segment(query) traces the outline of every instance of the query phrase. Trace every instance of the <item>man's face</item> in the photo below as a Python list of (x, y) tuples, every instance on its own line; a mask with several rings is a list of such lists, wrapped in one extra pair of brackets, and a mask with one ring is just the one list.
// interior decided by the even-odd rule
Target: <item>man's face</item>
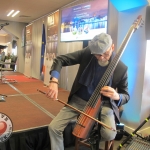
[(114, 44), (111, 44), (113, 45), (109, 48), (108, 49), (105, 53), (101, 54), (94, 54), (94, 55), (97, 59), (99, 61), (103, 63), (109, 62), (107, 61), (109, 60), (111, 56), (113, 51), (114, 51)]

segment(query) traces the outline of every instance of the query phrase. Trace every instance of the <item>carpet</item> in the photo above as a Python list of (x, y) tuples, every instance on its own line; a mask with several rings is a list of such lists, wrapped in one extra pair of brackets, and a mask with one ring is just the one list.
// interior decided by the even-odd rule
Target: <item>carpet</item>
[(34, 78), (29, 78), (23, 75), (5, 75), (5, 78), (8, 79), (12, 79), (17, 81), (18, 82), (35, 82), (39, 80)]
[[(37, 89), (39, 89), (44, 92), (47, 92), (48, 88), (47, 86), (44, 86), (43, 81), (36, 79), (27, 77), (22, 74), (15, 75), (17, 73), (10, 75), (6, 75), (4, 76), (8, 79), (12, 78), (18, 81), (17, 83), (12, 83), (0, 84), (1, 93), (0, 94), (7, 95), (6, 99), (5, 97), (6, 102), (1, 102), (0, 108), (1, 112), (7, 115), (12, 120), (13, 124), (13, 131), (19, 131), (46, 126), (50, 123), (53, 118), (57, 115), (60, 110), (64, 105), (58, 102), (59, 101), (54, 101), (48, 98), (43, 94), (37, 91)], [(59, 93), (58, 98), (66, 102), (69, 94), (69, 92), (61, 88), (59, 88)]]

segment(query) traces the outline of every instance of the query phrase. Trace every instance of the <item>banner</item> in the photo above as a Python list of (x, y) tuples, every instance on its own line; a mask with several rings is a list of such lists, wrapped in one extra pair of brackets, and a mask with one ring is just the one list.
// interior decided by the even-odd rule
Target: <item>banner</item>
[(44, 62), (45, 66), (44, 83), (46, 85), (48, 85), (49, 84), (50, 76), (49, 72), (53, 63), (53, 59), (56, 57), (57, 53), (58, 37), (58, 29), (59, 15), (59, 11), (56, 12), (48, 16), (47, 23), (47, 38), (45, 54), (44, 58), (45, 64)]
[(33, 54), (33, 50), (32, 37), (32, 24), (31, 24), (27, 26), (26, 27), (26, 32), (25, 30), (26, 35), (25, 38), (26, 36), (25, 49), (25, 64), (24, 71), (24, 75), (28, 77), (32, 77), (31, 73), (32, 75), (32, 61), (33, 57), (32, 59)]
[(26, 37), (25, 35), (26, 39), (26, 43), (24, 44), (31, 44), (32, 42), (32, 24), (31, 24), (27, 26), (26, 27)]
[(43, 23), (42, 36), (42, 43), (41, 52), (41, 56), (40, 69), (40, 76), (42, 74), (44, 70), (43, 71), (44, 67), (44, 57), (45, 49), (46, 39), (45, 35), (46, 37), (45, 32), (45, 26)]
[(33, 45), (31, 44), (27, 44), (25, 47), (26, 51), (25, 58), (25, 62), (24, 75), (30, 78), (31, 77), (33, 76), (31, 74), (33, 73), (31, 72), (32, 68), (31, 65), (32, 67), (32, 57)]

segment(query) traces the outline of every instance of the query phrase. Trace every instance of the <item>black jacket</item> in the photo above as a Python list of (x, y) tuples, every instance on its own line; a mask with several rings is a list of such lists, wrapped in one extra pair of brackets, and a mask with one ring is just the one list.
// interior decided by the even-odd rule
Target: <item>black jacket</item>
[[(58, 71), (60, 73), (62, 67), (67, 66), (69, 66), (79, 64), (79, 68), (74, 82), (71, 90), (70, 93), (68, 100), (69, 101), (73, 95), (82, 85), (78, 82), (83, 72), (88, 65), (93, 56), (91, 53), (89, 48), (87, 47), (82, 50), (81, 50), (64, 55), (57, 56), (56, 59), (54, 59), (53, 65), (52, 65), (50, 73), (54, 70)], [(119, 61), (116, 67), (113, 75), (112, 86), (115, 89), (117, 89), (118, 93), (121, 94), (122, 98), (122, 100), (119, 106), (120, 106), (128, 102), (129, 98), (128, 88), (128, 84), (127, 67), (120, 61)], [(117, 123), (118, 121), (119, 123), (119, 112), (117, 104), (118, 106), (118, 101), (114, 100), (110, 100), (110, 102), (115, 113)]]

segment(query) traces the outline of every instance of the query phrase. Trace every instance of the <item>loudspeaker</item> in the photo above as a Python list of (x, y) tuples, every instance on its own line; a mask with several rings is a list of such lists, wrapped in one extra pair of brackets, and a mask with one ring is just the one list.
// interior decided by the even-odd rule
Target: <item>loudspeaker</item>
[(145, 31), (146, 39), (149, 40), (150, 40), (150, 6), (147, 6), (146, 10), (145, 23)]

